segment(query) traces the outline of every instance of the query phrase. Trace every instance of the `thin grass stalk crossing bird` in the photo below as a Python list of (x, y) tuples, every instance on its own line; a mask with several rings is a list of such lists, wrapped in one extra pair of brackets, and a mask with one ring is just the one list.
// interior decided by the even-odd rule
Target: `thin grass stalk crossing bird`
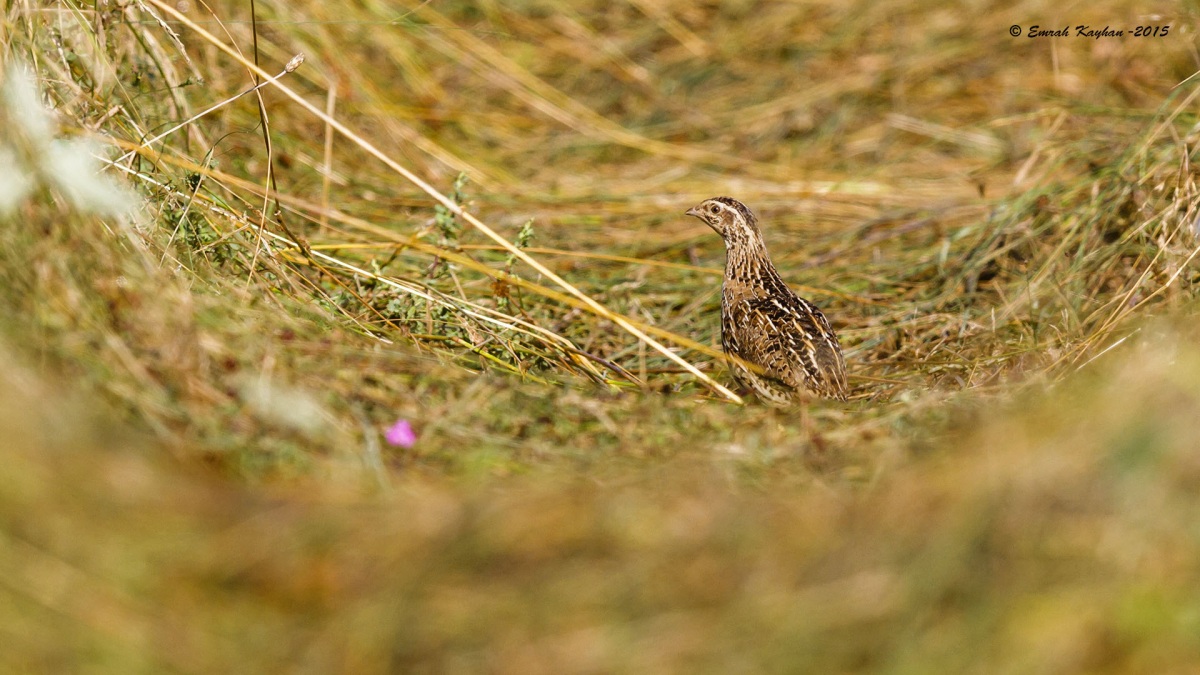
[(730, 197), (716, 197), (704, 201), (685, 212), (703, 221), (724, 238), (727, 256), (722, 293), (722, 344), (735, 380), (770, 403), (785, 405), (804, 400), (813, 394), (840, 400), (846, 400), (847, 390), (845, 364), (838, 338), (823, 313), (813, 304), (795, 294), (780, 277), (769, 256), (755, 216), (744, 204)]

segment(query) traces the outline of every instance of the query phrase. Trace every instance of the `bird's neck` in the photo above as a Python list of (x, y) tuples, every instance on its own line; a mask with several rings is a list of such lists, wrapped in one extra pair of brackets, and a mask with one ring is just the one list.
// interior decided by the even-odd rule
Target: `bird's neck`
[(759, 286), (779, 278), (778, 274), (768, 254), (761, 236), (756, 233), (739, 241), (727, 241), (726, 280), (752, 286)]

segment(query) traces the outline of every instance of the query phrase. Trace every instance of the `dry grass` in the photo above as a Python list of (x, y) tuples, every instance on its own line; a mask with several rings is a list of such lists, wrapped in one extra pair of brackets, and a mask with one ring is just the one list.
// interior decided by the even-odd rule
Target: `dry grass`
[[(0, 503), (0, 635), (7, 669), (128, 671), (301, 670), (472, 672), (951, 672), (1186, 671), (1198, 646), (1196, 475), (1190, 432), (1200, 396), (1200, 353), (1194, 348), (1198, 218), (1195, 14), (1167, 5), (973, 7), (971, 13), (897, 1), (850, 7), (767, 2), (704, 7), (681, 2), (358, 5), (265, 2), (192, 6), (181, 22), (170, 5), (147, 2), (100, 5), (13, 3), (0, 31), (5, 64), (27, 63), (57, 122), (41, 131), (11, 98), (0, 104), (0, 158), (18, 169), (0, 197), (0, 429), (9, 440)], [(720, 241), (680, 213), (702, 198), (727, 192), (756, 208), (784, 276), (827, 310), (847, 345), (855, 398), (798, 412), (731, 403), (717, 345)], [(1167, 38), (1010, 38), (1009, 25), (1172, 25)], [(419, 433), (413, 448), (388, 447), (382, 433), (402, 417)], [(105, 161), (101, 178), (81, 162), (85, 139)]]

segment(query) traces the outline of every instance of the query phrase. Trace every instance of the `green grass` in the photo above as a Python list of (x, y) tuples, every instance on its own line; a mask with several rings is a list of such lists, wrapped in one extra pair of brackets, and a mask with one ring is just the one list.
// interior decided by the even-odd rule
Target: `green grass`
[[(161, 7), (179, 42), (141, 6), (13, 5), (1, 23), (6, 91), (27, 63), (55, 122), (40, 133), (29, 103), (0, 102), (0, 156), (29, 186), (0, 196), (0, 645), (7, 671), (618, 672), (1189, 672), (1200, 644), (1200, 547), (1193, 425), (1200, 399), (1200, 350), (1196, 350), (1197, 224), (1194, 9), (1138, 5), (941, 8), (921, 3), (695, 5), (644, 0), (635, 3), (370, 5), (257, 2), (257, 30), (244, 3), (192, 7), (192, 20), (276, 73), (298, 52), (307, 60), (279, 82), (357, 134), (347, 137), (269, 85), (260, 90), (269, 122), (269, 152), (254, 95), (227, 100), (253, 85), (248, 69)], [(720, 384), (731, 385), (718, 352), (721, 242), (683, 210), (714, 194), (732, 194), (755, 208), (783, 276), (827, 311), (846, 346), (853, 400), (789, 410), (735, 403), (619, 324), (626, 321)], [(1010, 38), (1008, 26), (1171, 24), (1166, 38)], [(80, 156), (86, 139), (110, 160), (101, 173), (54, 158)], [(402, 417), (418, 432), (413, 448), (388, 446), (383, 433)], [(382, 154), (453, 200), (450, 208), (375, 157)], [(475, 227), (455, 203), (543, 267), (539, 271)], [(221, 101), (221, 107), (125, 158), (117, 157)], [(551, 272), (600, 304), (598, 311), (547, 275)]]

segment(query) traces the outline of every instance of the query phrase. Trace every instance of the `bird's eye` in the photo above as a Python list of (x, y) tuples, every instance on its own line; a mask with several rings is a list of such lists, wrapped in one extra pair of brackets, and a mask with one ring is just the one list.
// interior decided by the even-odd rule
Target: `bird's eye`
[(715, 215), (719, 213), (720, 209), (717, 205), (713, 204), (715, 205), (710, 205), (709, 210), (711, 214)]

